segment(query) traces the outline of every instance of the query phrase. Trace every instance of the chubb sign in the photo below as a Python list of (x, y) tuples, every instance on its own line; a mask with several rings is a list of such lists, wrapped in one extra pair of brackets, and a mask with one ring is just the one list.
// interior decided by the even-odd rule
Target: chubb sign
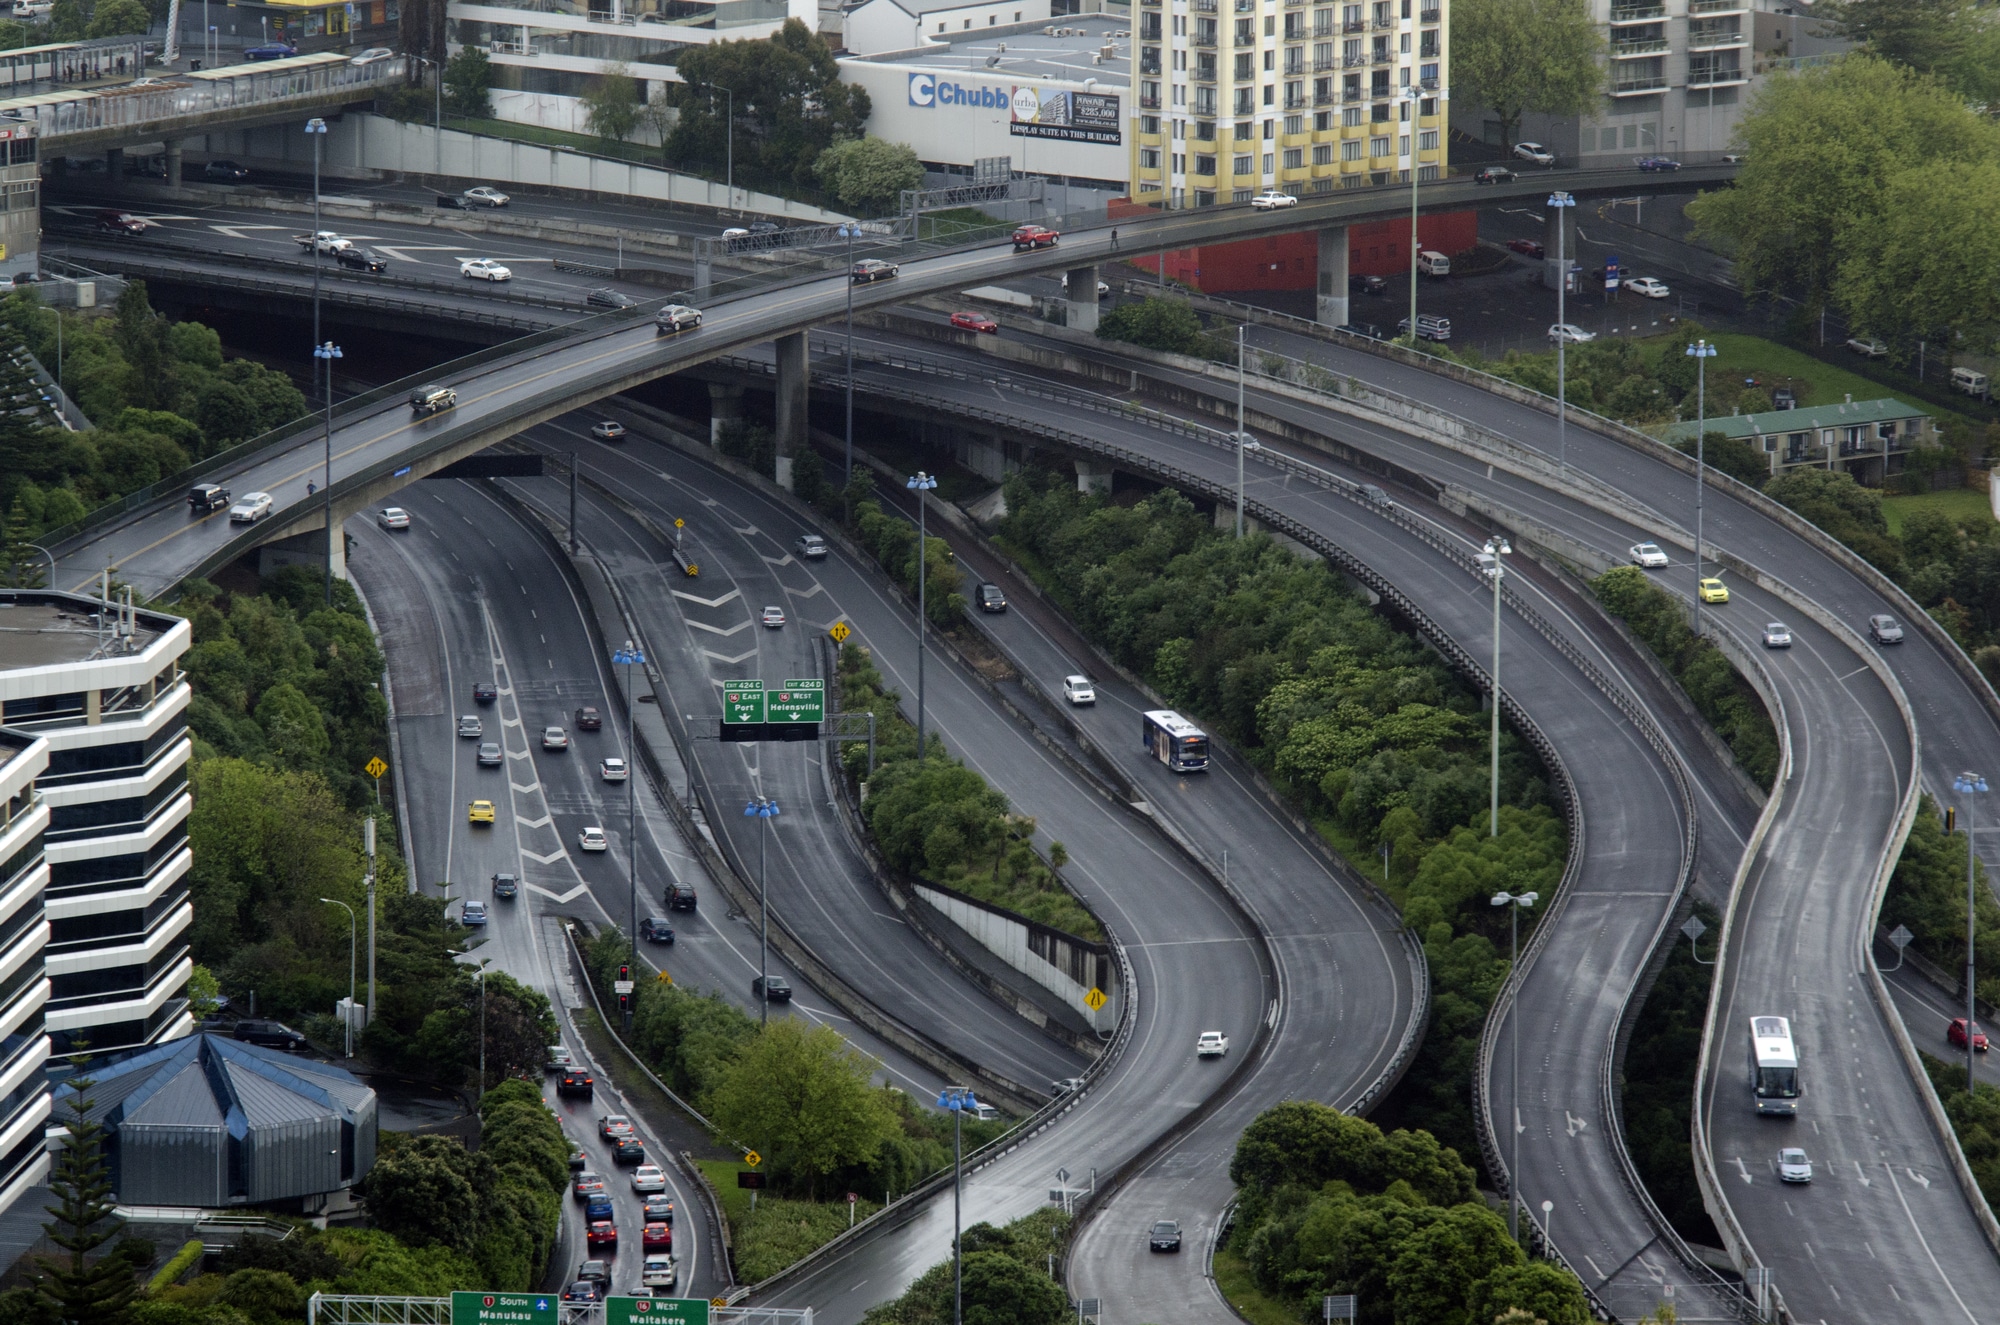
[(972, 87), (941, 79), (929, 73), (913, 73), (909, 75), (908, 92), (909, 104), (919, 107), (952, 106), (991, 109), (1009, 109), (1013, 103), (1013, 89), (1006, 87)]

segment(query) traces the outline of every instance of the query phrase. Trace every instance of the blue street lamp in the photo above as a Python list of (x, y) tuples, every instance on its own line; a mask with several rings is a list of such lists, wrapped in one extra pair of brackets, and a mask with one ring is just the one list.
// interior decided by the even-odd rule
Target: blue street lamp
[(1972, 795), (1988, 791), (1988, 784), (1982, 776), (1974, 772), (1962, 772), (1954, 779), (1953, 790), (1966, 797), (1967, 880), (1966, 1039), (1968, 1093), (1974, 1093), (1974, 1033), (1976, 1025), (1975, 972), (1975, 857), (1976, 837), (1974, 831)]
[[(326, 362), (326, 384), (324, 400), (324, 435), (325, 453), (323, 483), (325, 501), (326, 551), (324, 597), (326, 605), (331, 606), (331, 587), (334, 544), (336, 533), (333, 511), (331, 465), (331, 418), (333, 361), (344, 357), (339, 347), (329, 341), (324, 343), (316, 343), (313, 352), (315, 358)], [(314, 327), (317, 333), (317, 314)]]
[(937, 1099), (937, 1107), (951, 1111), (954, 1118), (955, 1163), (954, 1170), (954, 1325), (963, 1325), (962, 1300), (961, 1215), (962, 1157), (962, 1118), (965, 1111), (977, 1111), (979, 1105), (970, 1087), (945, 1087)]
[(759, 857), (758, 884), (760, 900), (760, 961), (759, 966), (760, 1026), (768, 1021), (769, 988), (768, 981), (768, 898), (765, 879), (765, 845), (767, 821), (781, 813), (778, 804), (770, 797), (758, 796), (747, 802), (744, 817), (759, 817)]
[(1577, 205), (1571, 193), (1559, 191), (1551, 193), (1547, 205), (1557, 213), (1558, 263), (1559, 274), (1558, 287), (1558, 420), (1559, 462), (1566, 465), (1566, 333), (1560, 329), (1566, 327), (1566, 296), (1569, 262), (1566, 254), (1564, 210)]
[[(631, 889), (631, 909), (628, 936), (630, 947), (630, 964), (636, 968), (637, 901), (639, 886), (637, 867), (636, 786), (633, 692), (631, 668), (633, 664), (644, 665), (646, 661), (645, 653), (629, 639), (612, 652), (612, 661), (625, 667), (625, 693), (627, 704), (626, 778), (628, 795), (629, 878)], [(630, 1012), (628, 1007), (627, 1026), (629, 1031)]]
[(1695, 635), (1702, 635), (1702, 599), (1700, 590), (1703, 573), (1702, 532), (1704, 490), (1704, 450), (1703, 435), (1705, 431), (1705, 359), (1717, 356), (1717, 347), (1703, 339), (1686, 346), (1684, 355), (1697, 358), (1698, 376), (1698, 415), (1697, 420), (1695, 534), (1695, 572), (1697, 580), (1697, 591), (1695, 597)]
[(937, 479), (920, 470), (906, 481), (906, 487), (917, 494), (920, 534), (918, 550), (919, 588), (917, 687), (917, 760), (921, 765), (925, 752), (925, 706), (924, 663), (927, 623), (927, 528), (926, 521), (927, 503), (925, 494), (937, 487)]
[(851, 483), (853, 475), (853, 389), (854, 385), (853, 362), (853, 300), (852, 259), (853, 241), (862, 235), (860, 224), (843, 222), (838, 228), (837, 234), (846, 241), (846, 263), (848, 270), (846, 309), (846, 401), (844, 486)]

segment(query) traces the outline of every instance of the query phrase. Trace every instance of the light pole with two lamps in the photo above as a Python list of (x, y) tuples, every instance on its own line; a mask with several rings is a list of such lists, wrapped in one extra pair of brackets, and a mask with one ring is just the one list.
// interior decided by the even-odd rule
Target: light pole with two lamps
[(1238, 357), (1237, 428), (1234, 439), (1236, 444), (1237, 496), (1235, 519), (1235, 538), (1242, 539), (1245, 529), (1245, 451), (1261, 450), (1260, 444), (1250, 437), (1245, 427), (1246, 401), (1245, 365), (1247, 324), (1240, 324), (1238, 335)]
[(324, 898), (319, 899), (322, 903), (336, 905), (347, 911), (350, 918), (350, 991), (346, 1013), (343, 1019), (345, 1028), (344, 1043), (344, 1057), (353, 1058), (353, 1012), (355, 1004), (356, 982), (356, 918), (352, 907), (336, 899)]
[[(1410, 179), (1411, 189), (1410, 276), (1410, 301), (1409, 320), (1411, 345), (1414, 349), (1417, 340), (1418, 264), (1420, 255), (1418, 186), (1420, 179), (1420, 111), (1424, 89), (1418, 84), (1408, 84), (1398, 96), (1408, 109), (1411, 132)], [(1448, 99), (1448, 91), (1440, 90), (1437, 97), (1440, 101)]]
[(780, 810), (776, 800), (760, 795), (747, 802), (743, 816), (759, 818), (758, 884), (760, 907), (759, 945), (759, 974), (760, 1025), (768, 1023), (769, 987), (768, 962), (768, 895), (766, 881), (766, 842), (768, 820), (779, 815)]
[(919, 542), (917, 552), (919, 583), (917, 686), (917, 719), (916, 724), (917, 760), (921, 765), (925, 752), (925, 697), (924, 666), (927, 638), (927, 493), (937, 487), (937, 479), (921, 470), (907, 480), (906, 487), (916, 493), (919, 511)]
[(336, 536), (345, 537), (335, 529), (331, 464), (331, 415), (333, 388), (333, 362), (343, 357), (341, 349), (330, 341), (316, 344), (313, 351), (314, 357), (325, 362), (326, 372), (324, 402), (324, 438), (325, 454), (322, 486), (324, 498), (324, 516), (326, 528), (326, 545), (324, 602), (331, 607), (334, 549)]
[[(483, 1101), (486, 1088), (486, 1018), (485, 979), (491, 959), (480, 959), (474, 968), (479, 983), (480, 1003), (478, 1068), (479, 1072), (479, 1098)], [(468, 955), (453, 949), (447, 949), (446, 954), (456, 960)]]
[[(637, 866), (636, 801), (636, 770), (632, 765), (636, 748), (634, 734), (634, 706), (631, 668), (634, 664), (645, 665), (646, 655), (628, 638), (612, 655), (612, 661), (625, 667), (625, 694), (627, 711), (626, 776), (628, 791), (628, 810), (629, 868), (631, 891), (630, 929), (628, 935), (630, 946), (630, 965), (637, 967), (637, 900), (639, 893)], [(626, 1028), (630, 1027), (630, 1012), (628, 1008)]]
[(846, 265), (848, 276), (846, 283), (845, 369), (845, 468), (843, 476), (843, 488), (851, 484), (853, 476), (853, 406), (854, 384), (853, 357), (853, 241), (863, 233), (858, 223), (842, 222), (837, 233), (846, 241)]
[(942, 1090), (937, 1101), (938, 1108), (952, 1111), (954, 1119), (954, 1231), (953, 1254), (954, 1282), (954, 1325), (962, 1325), (961, 1193), (962, 1189), (962, 1118), (966, 1111), (976, 1111), (979, 1106), (971, 1088), (951, 1086)]
[(1966, 1052), (1968, 1094), (1975, 1092), (1974, 1057), (1976, 1022), (1975, 963), (1976, 908), (1976, 837), (1974, 829), (1973, 796), (1988, 791), (1988, 784), (1981, 774), (1968, 771), (1956, 775), (1952, 789), (1966, 797), (1967, 883), (1967, 946), (1965, 971), (1966, 1001)]
[[(1521, 1028), (1518, 1001), (1513, 1008), (1514, 1015), (1510, 1038), (1512, 1056), (1510, 1100), (1511, 1119), (1511, 1154), (1509, 1162), (1509, 1232), (1518, 1239), (1518, 1215), (1520, 1204), (1520, 1171), (1518, 1159), (1519, 1136), (1522, 1129), (1519, 1102), (1519, 1047)], [(1508, 906), (1510, 918), (1510, 980), (1518, 962), (1518, 915), (1522, 909), (1529, 908), (1538, 900), (1538, 892), (1531, 891), (1515, 894), (1503, 891), (1490, 898), (1492, 906)]]
[(1566, 465), (1566, 347), (1567, 343), (1566, 296), (1569, 277), (1569, 260), (1566, 253), (1566, 224), (1562, 212), (1576, 205), (1573, 195), (1565, 191), (1551, 192), (1547, 205), (1557, 213), (1558, 267), (1558, 320), (1556, 337), (1558, 353), (1558, 427), (1559, 463)]
[(1492, 580), (1494, 596), (1491, 713), (1491, 791), (1489, 836), (1497, 838), (1500, 776), (1500, 717), (1501, 699), (1500, 676), (1501, 602), (1504, 572), (1503, 557), (1511, 554), (1511, 548), (1505, 536), (1495, 535), (1487, 540), (1482, 555), (1489, 564), (1484, 568)]
[(1706, 359), (1717, 356), (1717, 347), (1703, 339), (1686, 346), (1684, 355), (1697, 358), (1698, 374), (1698, 412), (1696, 434), (1696, 487), (1694, 543), (1694, 565), (1697, 583), (1694, 632), (1698, 636), (1702, 635), (1702, 594), (1703, 562), (1702, 547), (1704, 494), (1705, 370)]

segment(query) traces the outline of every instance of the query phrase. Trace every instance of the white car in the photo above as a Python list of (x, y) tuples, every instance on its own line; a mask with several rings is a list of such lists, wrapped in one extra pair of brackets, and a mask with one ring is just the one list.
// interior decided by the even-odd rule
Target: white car
[(1655, 278), (1647, 277), (1626, 278), (1622, 283), (1622, 288), (1648, 298), (1659, 299), (1667, 298), (1670, 293), (1669, 287)]
[(378, 525), (387, 530), (408, 529), (411, 523), (409, 515), (402, 507), (386, 507), (379, 511), (377, 517)]
[(586, 826), (580, 830), (578, 840), (580, 849), (589, 852), (602, 852), (608, 850), (608, 841), (602, 826)]
[(666, 1182), (664, 1172), (659, 1166), (650, 1164), (641, 1164), (634, 1169), (631, 1180), (632, 1189), (638, 1193), (661, 1192), (666, 1191)]
[(1788, 626), (1781, 622), (1770, 622), (1765, 626), (1762, 636), (1763, 644), (1768, 648), (1778, 649), (1791, 647), (1792, 636)]
[(491, 282), (502, 282), (510, 280), (512, 276), (511, 269), (490, 258), (468, 259), (461, 263), (461, 274), (468, 279), (481, 279)]
[(762, 611), (760, 619), (762, 624), (767, 628), (776, 629), (782, 628), (786, 623), (786, 617), (782, 608), (778, 606), (766, 606)]
[(1669, 557), (1658, 545), (1651, 542), (1643, 542), (1630, 547), (1629, 553), (1634, 564), (1647, 569), (1667, 567), (1670, 563)]
[(590, 429), (591, 435), (602, 440), (614, 440), (624, 437), (627, 431), (624, 425), (615, 421), (607, 420), (593, 425)]
[(228, 516), (230, 523), (254, 523), (270, 514), (273, 508), (273, 498), (266, 492), (252, 492), (246, 494), (229, 508)]
[(1071, 675), (1064, 678), (1062, 689), (1064, 698), (1073, 706), (1094, 705), (1095, 701), (1094, 685), (1088, 677), (1081, 675)]
[(1227, 1053), (1229, 1044), (1228, 1037), (1221, 1031), (1205, 1031), (1199, 1034), (1197, 1042), (1197, 1056), (1202, 1057), (1221, 1056)]
[(503, 208), (509, 205), (510, 196), (488, 186), (478, 186), (464, 191), (461, 195), (461, 202), (493, 208)]
[(606, 757), (600, 764), (601, 779), (606, 782), (626, 782), (629, 777), (629, 768), (621, 757)]
[(1274, 189), (1268, 189), (1251, 198), (1251, 207), (1260, 210), (1268, 210), (1292, 207), (1298, 205), (1298, 198)]
[(641, 1280), (643, 1286), (649, 1289), (674, 1289), (677, 1285), (677, 1274), (675, 1260), (671, 1254), (657, 1253), (646, 1256), (643, 1262)]
[(1513, 152), (1514, 156), (1544, 167), (1555, 165), (1555, 155), (1542, 145), (1534, 142), (1521, 142), (1514, 145)]
[(700, 309), (680, 304), (669, 304), (662, 307), (656, 315), (655, 320), (657, 330), (664, 333), (675, 333), (701, 325), (703, 315)]
[(542, 736), (542, 746), (545, 750), (556, 751), (566, 751), (569, 747), (569, 739), (565, 729), (560, 726), (546, 726)]
[(1804, 1149), (1794, 1147), (1781, 1148), (1778, 1164), (1781, 1182), (1802, 1184), (1812, 1181), (1812, 1166)]
[(1571, 343), (1588, 343), (1597, 339), (1597, 334), (1568, 323), (1553, 324), (1548, 328), (1547, 337), (1552, 342), (1559, 341)]
[(824, 559), (828, 554), (828, 546), (822, 535), (808, 533), (800, 536), (794, 543), (795, 550), (801, 558), (816, 560)]
[(748, 237), (751, 233), (747, 228), (739, 227), (730, 227), (722, 231), (720, 238), (730, 240)]

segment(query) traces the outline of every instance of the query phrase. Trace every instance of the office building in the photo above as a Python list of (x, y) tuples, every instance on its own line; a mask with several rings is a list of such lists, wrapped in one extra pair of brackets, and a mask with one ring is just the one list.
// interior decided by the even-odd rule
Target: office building
[(50, 1165), (44, 1138), (51, 1102), (45, 1070), (50, 1053), (43, 1021), (50, 987), (44, 971), (44, 951), (49, 932), (44, 898), (48, 875), (43, 842), (50, 811), (35, 786), (48, 761), (47, 739), (0, 726), (0, 1215), (4, 1215), (25, 1193), (44, 1181)]

